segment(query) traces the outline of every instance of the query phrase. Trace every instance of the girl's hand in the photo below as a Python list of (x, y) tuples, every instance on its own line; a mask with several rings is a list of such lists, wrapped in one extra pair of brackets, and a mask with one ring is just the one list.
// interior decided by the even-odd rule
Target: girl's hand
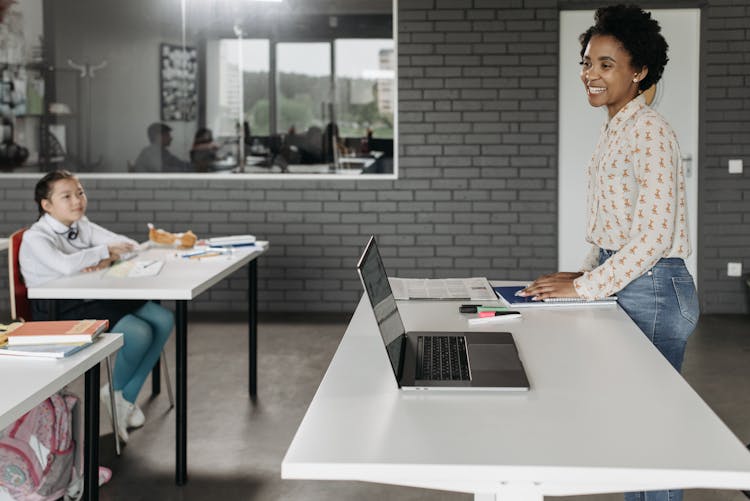
[(573, 281), (582, 275), (582, 272), (559, 272), (541, 276), (523, 290), (519, 291), (519, 295), (526, 296), (533, 296), (533, 300), (541, 300), (549, 298), (564, 297), (568, 297), (575, 298), (579, 297), (574, 286)]
[(116, 259), (109, 258), (102, 259), (98, 264), (82, 269), (82, 272), (86, 273), (91, 272), (110, 267), (116, 260)]
[(108, 250), (110, 255), (110, 259), (116, 261), (122, 254), (133, 251), (135, 249), (135, 245), (125, 242), (119, 242), (108, 245)]

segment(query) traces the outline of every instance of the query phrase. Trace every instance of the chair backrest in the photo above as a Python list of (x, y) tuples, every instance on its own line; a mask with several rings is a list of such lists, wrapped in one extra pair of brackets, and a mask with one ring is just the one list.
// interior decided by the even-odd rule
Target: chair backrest
[(19, 257), (19, 253), (23, 235), (28, 228), (22, 228), (11, 235), (9, 239), (9, 256), (8, 260), (9, 276), (10, 300), (10, 312), (13, 320), (32, 321), (31, 309), (27, 294), (27, 290), (20, 271)]

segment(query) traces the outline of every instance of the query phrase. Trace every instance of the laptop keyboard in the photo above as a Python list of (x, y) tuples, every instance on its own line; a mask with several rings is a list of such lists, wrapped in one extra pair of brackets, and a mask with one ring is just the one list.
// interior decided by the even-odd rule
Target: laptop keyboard
[(418, 340), (418, 358), (417, 379), (424, 380), (446, 381), (459, 380), (470, 380), (468, 359), (465, 338), (461, 336), (420, 336)]

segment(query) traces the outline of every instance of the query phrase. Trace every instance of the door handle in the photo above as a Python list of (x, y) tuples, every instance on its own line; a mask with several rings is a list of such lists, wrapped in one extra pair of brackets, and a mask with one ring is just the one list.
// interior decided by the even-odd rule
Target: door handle
[(682, 155), (681, 159), (683, 162), (686, 177), (692, 177), (693, 170), (692, 167), (692, 155), (688, 154), (683, 156)]

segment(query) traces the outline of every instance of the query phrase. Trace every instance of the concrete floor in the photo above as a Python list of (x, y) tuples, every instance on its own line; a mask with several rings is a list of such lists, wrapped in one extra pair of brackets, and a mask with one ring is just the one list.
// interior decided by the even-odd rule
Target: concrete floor
[[(151, 400), (149, 379), (139, 401), (148, 417), (145, 427), (132, 432), (130, 441), (119, 458), (115, 456), (111, 429), (102, 413), (101, 463), (112, 468), (115, 477), (99, 491), (101, 500), (146, 500), (185, 501), (213, 499), (217, 501), (252, 500), (262, 501), (279, 500), (471, 500), (470, 495), (352, 482), (289, 481), (280, 479), (280, 463), (348, 323), (345, 316), (291, 317), (262, 319), (259, 327), (259, 399), (254, 405), (247, 396), (246, 324), (241, 321), (191, 321), (189, 340), (189, 449), (189, 483), (181, 488), (174, 485), (174, 413), (169, 411), (166, 392)], [(689, 342), (684, 369), (685, 378), (744, 443), (750, 438), (750, 315), (702, 316), (698, 329)], [(747, 501), (742, 492), (693, 490), (686, 492), (685, 501)], [(621, 493), (603, 495), (556, 498), (569, 501), (620, 501)], [(174, 374), (174, 338), (167, 345), (168, 362)], [(82, 382), (78, 380), (72, 389), (83, 394)]]

